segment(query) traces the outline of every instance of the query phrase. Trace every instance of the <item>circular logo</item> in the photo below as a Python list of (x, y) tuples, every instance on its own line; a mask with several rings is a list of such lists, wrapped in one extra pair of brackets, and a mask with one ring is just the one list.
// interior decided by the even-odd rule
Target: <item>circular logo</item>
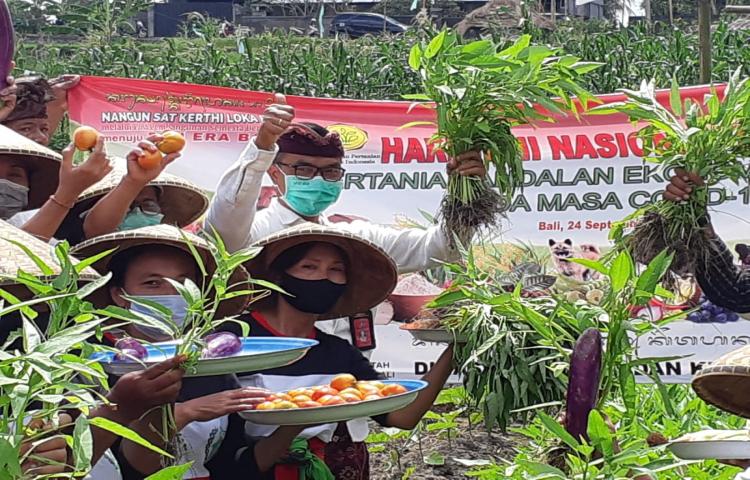
[(357, 150), (362, 148), (368, 142), (368, 134), (363, 130), (355, 126), (343, 124), (335, 124), (327, 127), (328, 130), (339, 134), (345, 150)]

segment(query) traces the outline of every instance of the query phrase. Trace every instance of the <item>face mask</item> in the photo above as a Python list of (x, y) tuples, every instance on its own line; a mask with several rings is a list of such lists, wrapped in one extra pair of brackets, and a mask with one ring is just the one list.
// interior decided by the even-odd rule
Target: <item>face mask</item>
[[(187, 303), (181, 295), (156, 295), (148, 296), (142, 295), (137, 297), (157, 303), (172, 311), (172, 319), (178, 327), (182, 328), (187, 314)], [(170, 338), (168, 334), (162, 330), (155, 327), (133, 324), (136, 329), (150, 338), (160, 340)], [(131, 303), (130, 310), (135, 313), (154, 317), (155, 313), (147, 307), (135, 303)]]
[(284, 296), (285, 301), (296, 309), (302, 312), (316, 314), (324, 314), (331, 310), (346, 290), (346, 284), (337, 284), (327, 279), (317, 280), (303, 280), (284, 273), (282, 278), (281, 287), (292, 296)]
[(7, 220), (17, 213), (26, 209), (28, 205), (28, 187), (17, 184), (6, 179), (0, 179), (0, 219)]
[(343, 181), (331, 182), (324, 180), (321, 176), (316, 176), (311, 179), (301, 179), (293, 175), (285, 175), (285, 179), (286, 191), (283, 198), (289, 207), (297, 213), (303, 216), (317, 216), (338, 199), (343, 188)]
[(150, 226), (159, 225), (161, 222), (164, 216), (163, 214), (147, 214), (142, 211), (140, 207), (136, 207), (128, 213), (118, 227), (118, 231), (125, 231)]

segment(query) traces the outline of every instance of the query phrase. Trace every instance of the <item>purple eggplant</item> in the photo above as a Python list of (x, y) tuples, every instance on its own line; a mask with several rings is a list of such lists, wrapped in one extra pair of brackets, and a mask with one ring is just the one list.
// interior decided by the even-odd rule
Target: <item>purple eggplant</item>
[(588, 328), (576, 341), (571, 358), (567, 396), (566, 415), (566, 430), (576, 439), (588, 439), (587, 434), (588, 418), (590, 413), (596, 406), (599, 392), (602, 358), (602, 335), (596, 328)]
[(0, 91), (8, 87), (7, 78), (11, 71), (11, 63), (13, 59), (15, 45), (14, 44), (14, 31), (7, 0), (0, 0)]
[(219, 358), (231, 356), (241, 351), (242, 347), (242, 341), (235, 335), (228, 332), (219, 332), (217, 333), (210, 334), (203, 338), (206, 345), (203, 354), (203, 358)]
[(132, 362), (138, 360), (144, 360), (147, 356), (147, 350), (139, 341), (131, 337), (123, 337), (115, 342), (115, 348), (119, 349), (119, 353), (115, 355), (116, 360), (124, 362)]

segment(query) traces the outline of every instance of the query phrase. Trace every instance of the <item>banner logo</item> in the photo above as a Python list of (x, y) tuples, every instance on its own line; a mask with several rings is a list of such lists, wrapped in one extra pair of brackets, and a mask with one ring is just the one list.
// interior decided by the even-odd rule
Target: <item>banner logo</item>
[(348, 151), (361, 149), (365, 146), (369, 138), (367, 132), (360, 128), (355, 126), (343, 124), (335, 124), (327, 127), (328, 130), (339, 134), (341, 138), (344, 148)]

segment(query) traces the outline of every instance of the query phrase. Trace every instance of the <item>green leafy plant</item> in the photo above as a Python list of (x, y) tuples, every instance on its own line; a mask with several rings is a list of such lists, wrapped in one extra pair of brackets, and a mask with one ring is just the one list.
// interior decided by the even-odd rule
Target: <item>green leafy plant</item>
[[(577, 83), (584, 74), (597, 68), (598, 64), (582, 62), (577, 57), (561, 55), (559, 50), (540, 45), (531, 45), (531, 36), (525, 35), (505, 49), (489, 40), (484, 40), (463, 44), (459, 36), (451, 31), (444, 30), (430, 40), (413, 46), (409, 56), (409, 64), (421, 77), (424, 94), (404, 95), (405, 99), (433, 102), (422, 106), (436, 110), (436, 122), (412, 122), (403, 127), (428, 124), (436, 127), (437, 132), (431, 139), (432, 144), (454, 158), (467, 151), (478, 150), (484, 153), (486, 163), (495, 169), (492, 179), (451, 175), (441, 211), (448, 231), (466, 241), (477, 228), (493, 226), (523, 183), (522, 153), (520, 145), (511, 132), (511, 127), (549, 119), (551, 114), (559, 114), (584, 108), (595, 98)], [(492, 188), (493, 184), (499, 191), (499, 196)], [(580, 103), (573, 100), (576, 95)]]

